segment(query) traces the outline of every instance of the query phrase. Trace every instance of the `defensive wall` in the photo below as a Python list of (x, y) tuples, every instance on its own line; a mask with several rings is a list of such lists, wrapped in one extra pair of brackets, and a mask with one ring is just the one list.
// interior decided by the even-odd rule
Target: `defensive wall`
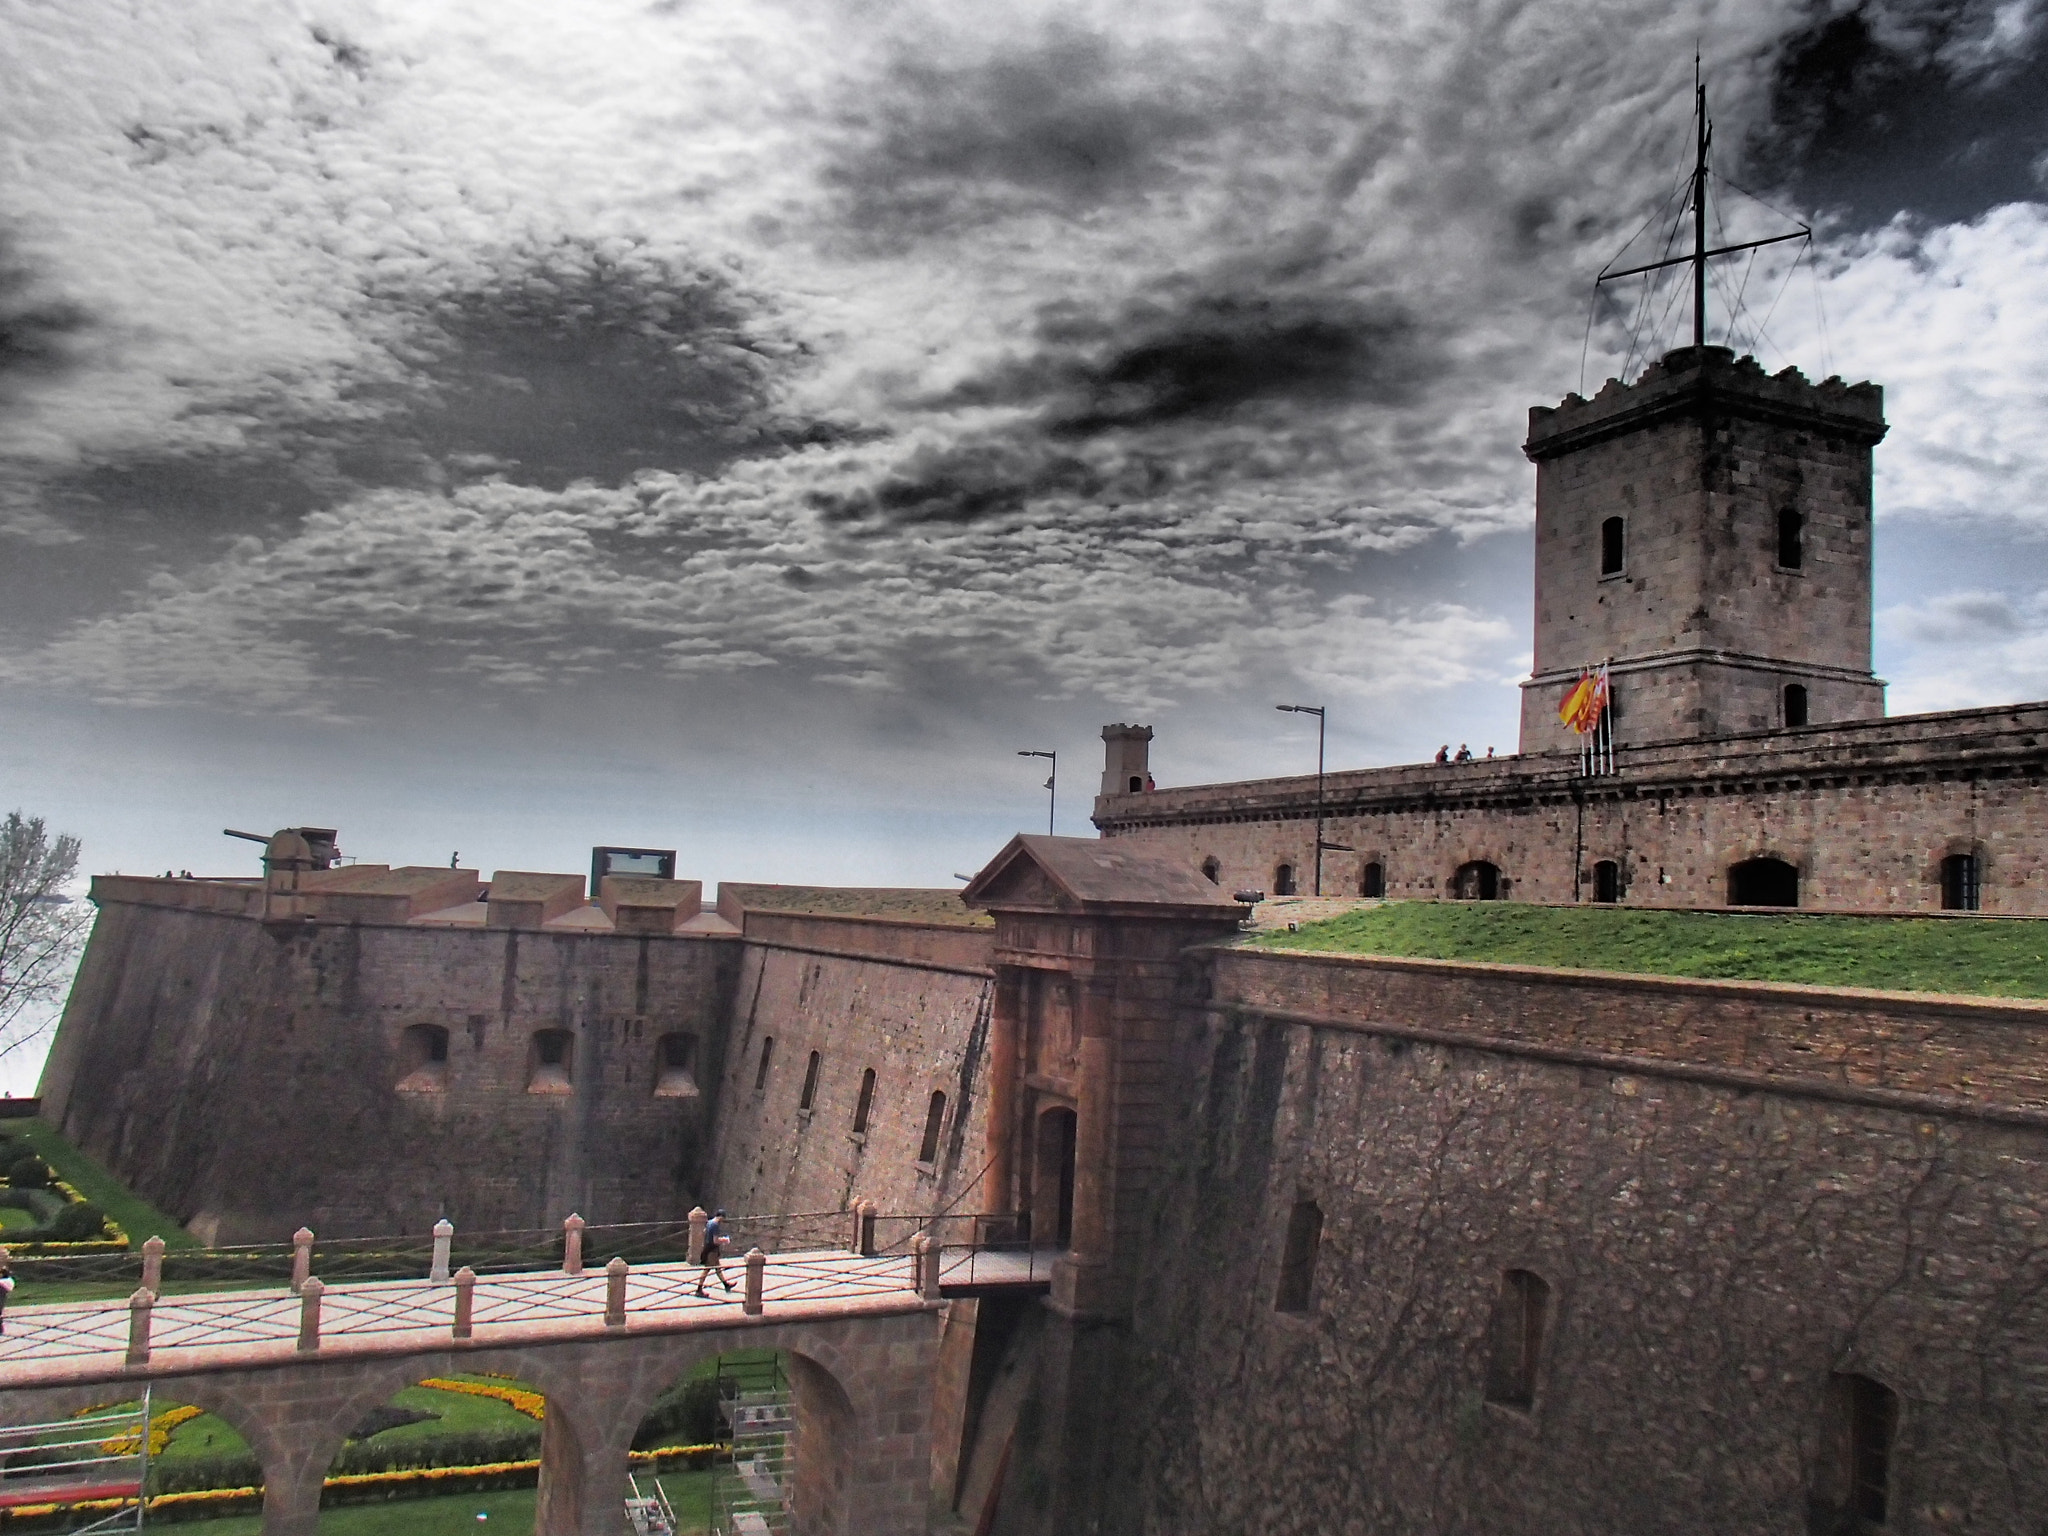
[[(1164, 1533), (2024, 1531), (2048, 1492), (2048, 1005), (1214, 949), (1192, 954), (1175, 1025), (1171, 1166), (1147, 1214), (1128, 1328), (1095, 1336), (1124, 1384), (1091, 1498), (1103, 1530)], [(1881, 1518), (1855, 1515), (1856, 1480), (1877, 1469)]]
[[(423, 1231), (444, 1214), (468, 1229), (553, 1227), (572, 1210), (595, 1222), (680, 1220), (700, 1199), (758, 1212), (834, 1211), (861, 1197), (894, 1214), (951, 1203), (982, 1163), (976, 1017), (986, 1018), (988, 933), (953, 901), (949, 921), (808, 914), (726, 899), (726, 915), (698, 911), (695, 882), (631, 881), (629, 905), (584, 902), (580, 877), (499, 873), (484, 890), (473, 871), (349, 867), (314, 874), (282, 920), (262, 882), (101, 877), (93, 885), (99, 917), (44, 1076), (45, 1112), (77, 1143), (210, 1242), (281, 1241), (303, 1223), (329, 1236)], [(939, 1135), (925, 1158), (936, 1093)], [(763, 1073), (761, 1040), (779, 1045)]]
[[(1783, 861), (1797, 872), (1799, 906), (1875, 911), (1937, 911), (1944, 905), (1943, 860), (1971, 855), (1981, 911), (2048, 915), (2048, 702), (1820, 726), (1617, 749), (1613, 774), (1586, 777), (1576, 754), (1549, 754), (1329, 773), (1321, 791), (1325, 842), (1323, 892), (1425, 899), (1451, 896), (1460, 869), (1482, 862), (1498, 870), (1501, 898), (1547, 902), (1593, 899), (1597, 864), (1613, 864), (1616, 899), (1628, 905), (1706, 907), (1730, 902), (1730, 869), (1758, 857)], [(1315, 858), (1318, 783), (1312, 775), (1101, 796), (1094, 819), (1102, 834), (1212, 866), (1222, 890), (1311, 891)], [(1131, 766), (1119, 756), (1106, 783), (1122, 789)], [(1382, 888), (1367, 889), (1368, 867), (1377, 867)]]

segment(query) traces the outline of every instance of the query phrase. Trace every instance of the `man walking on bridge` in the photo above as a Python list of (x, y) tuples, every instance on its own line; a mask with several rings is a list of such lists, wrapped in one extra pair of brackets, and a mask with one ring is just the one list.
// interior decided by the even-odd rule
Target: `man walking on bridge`
[(730, 1293), (734, 1287), (722, 1270), (722, 1249), (730, 1240), (724, 1229), (725, 1210), (721, 1207), (706, 1224), (702, 1249), (697, 1259), (702, 1267), (695, 1294), (701, 1298), (705, 1296), (705, 1284), (711, 1272), (715, 1270), (726, 1291)]

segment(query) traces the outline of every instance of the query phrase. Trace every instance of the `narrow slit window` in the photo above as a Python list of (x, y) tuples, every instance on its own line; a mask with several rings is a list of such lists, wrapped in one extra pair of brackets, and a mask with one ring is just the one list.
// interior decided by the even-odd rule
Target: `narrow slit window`
[(927, 1164), (935, 1164), (937, 1157), (940, 1137), (945, 1115), (947, 1098), (943, 1091), (934, 1091), (931, 1095), (918, 1160)]
[(1783, 690), (1783, 713), (1785, 726), (1789, 728), (1806, 726), (1809, 722), (1808, 691), (1803, 684), (1787, 684)]
[(1296, 1201), (1290, 1215), (1274, 1309), (1281, 1312), (1302, 1313), (1310, 1310), (1323, 1221), (1319, 1205), (1313, 1200)]
[(1973, 853), (1957, 853), (1944, 858), (1941, 865), (1941, 905), (1943, 910), (1960, 911), (1975, 911), (1981, 908), (1980, 867), (1978, 857)]
[(1778, 515), (1778, 542), (1777, 565), (1786, 570), (1801, 570), (1803, 563), (1803, 516), (1796, 509), (1785, 508)]
[(809, 1055), (799, 1106), (800, 1110), (808, 1111), (813, 1108), (821, 1064), (821, 1053), (814, 1050)]
[(763, 1036), (754, 1083), (754, 1090), (758, 1092), (764, 1089), (767, 1081), (774, 1043), (774, 1036)]
[(1840, 1521), (1835, 1528), (1859, 1531), (1883, 1530), (1888, 1522), (1892, 1465), (1899, 1417), (1899, 1398), (1889, 1387), (1865, 1375), (1844, 1373), (1831, 1378), (1829, 1398), (1830, 1418), (1825, 1444), (1819, 1501)]
[(1383, 865), (1376, 861), (1367, 863), (1364, 867), (1361, 882), (1361, 896), (1368, 898), (1383, 898), (1385, 894), (1385, 879)]
[(857, 1135), (867, 1133), (876, 1082), (876, 1073), (874, 1069), (865, 1069), (862, 1078), (852, 1128)]
[(1625, 541), (1625, 522), (1621, 516), (1605, 518), (1601, 526), (1601, 572), (1603, 576), (1619, 574), (1624, 571)]
[(1534, 1406), (1547, 1317), (1550, 1288), (1534, 1271), (1515, 1269), (1504, 1272), (1493, 1319), (1490, 1369), (1486, 1396), (1489, 1401), (1524, 1410)]

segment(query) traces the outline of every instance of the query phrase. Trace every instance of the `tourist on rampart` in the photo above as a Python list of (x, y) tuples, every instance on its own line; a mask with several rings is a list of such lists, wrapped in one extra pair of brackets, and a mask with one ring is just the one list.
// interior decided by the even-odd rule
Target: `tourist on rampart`
[(705, 1284), (711, 1272), (715, 1271), (728, 1294), (735, 1288), (725, 1275), (722, 1266), (722, 1252), (731, 1239), (724, 1229), (725, 1210), (721, 1207), (706, 1224), (702, 1249), (697, 1259), (702, 1268), (695, 1294), (701, 1298), (705, 1296)]
[(0, 1332), (4, 1332), (4, 1317), (6, 1304), (16, 1284), (11, 1272), (11, 1264), (8, 1260), (6, 1250), (0, 1248)]
[(1450, 750), (1447, 743), (1440, 747), (1434, 759), (1436, 765), (1447, 765), (1450, 760)]

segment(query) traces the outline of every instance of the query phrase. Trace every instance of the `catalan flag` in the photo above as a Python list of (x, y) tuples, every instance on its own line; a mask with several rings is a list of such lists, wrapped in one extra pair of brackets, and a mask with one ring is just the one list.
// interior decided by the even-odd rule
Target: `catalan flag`
[(1609, 700), (1608, 667), (1604, 664), (1596, 671), (1590, 668), (1583, 669), (1579, 678), (1567, 692), (1559, 708), (1559, 719), (1565, 725), (1580, 735), (1591, 734), (1596, 728)]

